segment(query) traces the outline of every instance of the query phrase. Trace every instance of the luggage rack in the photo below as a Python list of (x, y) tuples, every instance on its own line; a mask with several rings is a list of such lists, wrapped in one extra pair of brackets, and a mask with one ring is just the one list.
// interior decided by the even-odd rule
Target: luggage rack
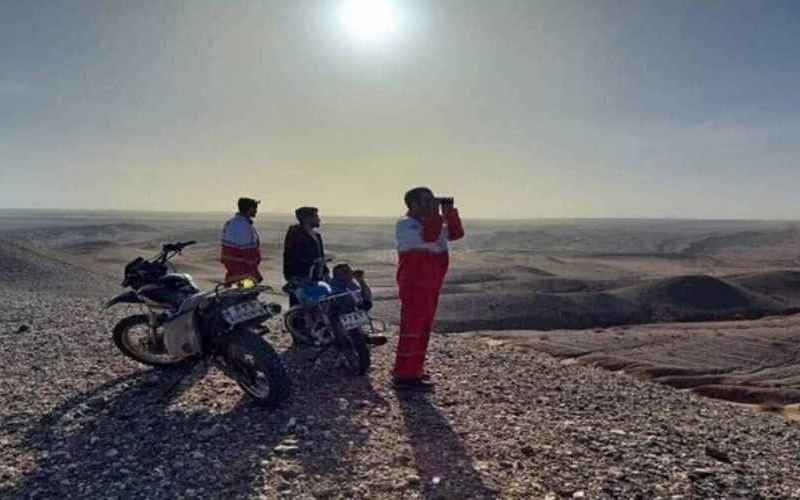
[(257, 284), (250, 287), (234, 286), (244, 280), (236, 280), (228, 282), (217, 281), (215, 282), (214, 293), (217, 294), (231, 295), (242, 294), (242, 295), (256, 293), (274, 292), (273, 288), (267, 285)]

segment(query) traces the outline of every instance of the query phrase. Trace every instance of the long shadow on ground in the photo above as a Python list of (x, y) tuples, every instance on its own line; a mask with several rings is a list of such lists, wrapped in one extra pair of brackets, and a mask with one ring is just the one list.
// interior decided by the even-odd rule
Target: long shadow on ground
[[(275, 416), (266, 419), (263, 409), (241, 402), (226, 414), (214, 414), (204, 409), (174, 409), (169, 406), (189, 385), (180, 383), (188, 371), (157, 372), (152, 370), (132, 374), (109, 382), (91, 391), (70, 398), (33, 424), (27, 424), (19, 446), (36, 455), (36, 467), (14, 486), (0, 494), (4, 498), (100, 498), (121, 497), (174, 498), (181, 495), (209, 496), (214, 491), (225, 490), (228, 497), (247, 497), (263, 488), (261, 461), (269, 454), (280, 439), (285, 423)], [(20, 419), (11, 419), (20, 427)]]
[[(370, 418), (388, 411), (388, 404), (372, 387), (368, 377), (350, 377), (335, 368), (331, 359), (317, 367), (291, 350), (283, 355), (292, 372), (293, 397), (274, 413), (255, 405), (244, 394), (232, 407), (214, 408), (215, 399), (231, 397), (215, 392), (225, 380), (214, 377), (198, 385), (193, 384), (206, 375), (202, 363), (182, 370), (147, 370), (121, 377), (69, 398), (44, 416), (14, 415), (0, 421), (0, 436), (10, 436), (18, 454), (32, 457), (34, 466), (8, 488), (0, 489), (0, 498), (174, 498), (178, 497), (239, 498), (275, 497), (280, 492), (287, 495), (342, 491), (342, 479), (359, 477), (357, 464), (363, 459), (362, 449), (370, 438)], [(355, 480), (352, 491), (353, 496), (364, 496)], [(185, 404), (184, 392), (192, 403)]]
[(453, 429), (447, 419), (432, 402), (423, 395), (401, 395), (399, 400), (410, 443), (414, 451), (415, 461), (422, 484), (422, 491), (425, 498), (432, 499), (473, 498), (497, 498), (497, 492), (484, 483), (460, 437)]
[[(371, 435), (370, 422), (388, 411), (389, 404), (373, 387), (369, 377), (356, 377), (348, 375), (335, 367), (336, 352), (332, 350), (320, 357), (320, 362), (315, 364), (310, 361), (317, 353), (313, 350), (290, 348), (283, 356), (292, 373), (294, 391), (292, 404), (296, 409), (292, 412), (298, 416), (298, 427), (292, 430), (300, 442), (313, 448), (304, 450), (294, 458), (304, 477), (298, 478), (307, 482), (312, 494), (322, 497), (329, 496), (325, 492), (349, 490), (348, 497), (360, 497), (366, 494), (358, 488), (359, 465), (365, 458), (363, 449), (367, 444)], [(344, 487), (342, 481), (351, 481), (351, 485)]]

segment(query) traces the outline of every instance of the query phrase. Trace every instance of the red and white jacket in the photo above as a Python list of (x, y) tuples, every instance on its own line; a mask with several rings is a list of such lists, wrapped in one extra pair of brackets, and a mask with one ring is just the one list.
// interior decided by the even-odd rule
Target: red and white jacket
[(402, 288), (406, 288), (441, 282), (449, 264), (448, 247), (448, 241), (454, 241), (464, 237), (464, 231), (457, 209), (450, 209), (444, 217), (438, 214), (422, 219), (418, 219), (408, 215), (398, 221), (396, 228), (396, 236), (399, 261), (397, 275), (398, 284)]
[(220, 261), (226, 266), (226, 282), (245, 277), (262, 278), (257, 268), (261, 260), (259, 235), (250, 218), (238, 213), (223, 226)]

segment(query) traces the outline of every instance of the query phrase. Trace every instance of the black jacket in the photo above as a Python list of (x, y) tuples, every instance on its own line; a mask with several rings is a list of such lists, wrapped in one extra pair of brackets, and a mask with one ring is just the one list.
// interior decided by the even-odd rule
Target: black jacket
[[(315, 260), (325, 256), (324, 247), (321, 235), (315, 232), (313, 236), (307, 232), (298, 224), (288, 227), (285, 238), (283, 260), (283, 270), (284, 278), (288, 281), (294, 278), (307, 278)], [(326, 275), (329, 270), (325, 266), (323, 271)], [(315, 276), (316, 279), (322, 279), (324, 276)]]

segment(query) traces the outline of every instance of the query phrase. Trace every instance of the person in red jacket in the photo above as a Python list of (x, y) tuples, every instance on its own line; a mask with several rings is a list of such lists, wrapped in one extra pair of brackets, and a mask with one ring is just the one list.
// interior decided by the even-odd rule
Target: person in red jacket
[(425, 357), (443, 281), (449, 266), (448, 241), (458, 240), (465, 235), (458, 211), (450, 198), (436, 198), (430, 188), (420, 187), (408, 191), (405, 196), (405, 203), (408, 209), (407, 215), (396, 224), (396, 232), (398, 259), (397, 280), (401, 305), (401, 317), (400, 334), (394, 370), (394, 386), (399, 389), (430, 390), (433, 386), (424, 370)]
[(225, 282), (229, 282), (247, 278), (252, 278), (259, 282), (263, 279), (258, 267), (261, 259), (259, 234), (253, 224), (253, 219), (256, 215), (259, 201), (249, 198), (239, 198), (238, 203), (238, 213), (226, 222), (223, 228), (221, 246), (221, 253), (220, 260), (226, 268)]

